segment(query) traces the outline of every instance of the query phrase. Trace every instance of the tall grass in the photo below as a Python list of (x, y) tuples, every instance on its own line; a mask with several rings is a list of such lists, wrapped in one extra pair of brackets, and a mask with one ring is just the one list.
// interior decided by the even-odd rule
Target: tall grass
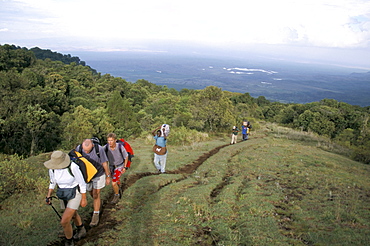
[(266, 127), (274, 137), (279, 138), (285, 138), (290, 140), (294, 140), (301, 141), (307, 143), (315, 144), (317, 147), (327, 151), (339, 154), (348, 157), (353, 157), (354, 153), (353, 149), (337, 143), (327, 137), (321, 136), (313, 132), (309, 132), (299, 131), (286, 127), (280, 126), (274, 123), (267, 123)]

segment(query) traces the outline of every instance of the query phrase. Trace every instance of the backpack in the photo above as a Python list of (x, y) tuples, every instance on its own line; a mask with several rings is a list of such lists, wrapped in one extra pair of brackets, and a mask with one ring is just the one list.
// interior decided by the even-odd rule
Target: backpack
[[(91, 138), (91, 139), (93, 143), (96, 154), (100, 160), (100, 150), (99, 148), (100, 142), (99, 138), (95, 137)], [(82, 144), (80, 144), (78, 150), (79, 153), (82, 153)]]
[(94, 148), (99, 159), (100, 159), (100, 154), (99, 149), (100, 141), (98, 137), (94, 137), (90, 139), (93, 141), (94, 147)]
[(163, 136), (163, 130), (162, 129), (165, 128), (164, 133), (165, 131), (166, 137), (169, 136), (170, 132), (170, 126), (168, 124), (164, 124), (161, 126), (161, 132)]
[[(123, 156), (122, 150), (120, 146), (122, 145), (125, 149), (128, 155), (128, 159), (127, 166), (129, 168), (131, 164), (132, 160), (132, 157), (134, 157), (134, 153), (132, 148), (129, 143), (122, 138), (116, 141), (117, 145), (118, 143), (118, 148), (122, 156)], [(104, 147), (104, 149), (107, 156), (108, 154), (108, 145), (107, 143)]]
[[(89, 183), (94, 176), (98, 173), (98, 170), (101, 166), (101, 164), (95, 161), (83, 156), (82, 155), (81, 153), (73, 149), (69, 153), (70, 159), (78, 165), (80, 169), (86, 183)], [(70, 165), (69, 167), (69, 171), (72, 176), (74, 176), (70, 170)]]

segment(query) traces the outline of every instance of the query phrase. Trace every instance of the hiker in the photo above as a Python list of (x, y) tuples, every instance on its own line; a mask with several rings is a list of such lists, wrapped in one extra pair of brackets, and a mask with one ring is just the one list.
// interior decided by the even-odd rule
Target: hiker
[(128, 154), (126, 150), (123, 145), (124, 144), (117, 143), (117, 136), (113, 133), (108, 133), (107, 138), (108, 144), (104, 148), (106, 154), (108, 159), (111, 177), (112, 177), (112, 185), (114, 193), (114, 196), (111, 202), (113, 204), (118, 202), (119, 198), (119, 191), (120, 179), (121, 175), (125, 173), (128, 168)]
[(108, 160), (104, 151), (103, 147), (98, 144), (94, 144), (92, 139), (85, 139), (81, 145), (77, 146), (76, 151), (80, 152), (82, 155), (88, 159), (91, 159), (101, 164), (104, 168), (99, 169), (97, 174), (94, 177), (91, 182), (87, 183), (87, 189), (90, 193), (93, 198), (93, 206), (94, 210), (92, 218), (90, 225), (91, 227), (95, 226), (99, 223), (99, 219), (101, 204), (101, 200), (100, 193), (101, 189), (105, 187), (105, 185), (109, 185), (110, 181), (110, 172), (108, 164)]
[(163, 125), (159, 127), (152, 131), (152, 134), (156, 142), (153, 148), (154, 154), (154, 164), (157, 169), (159, 173), (165, 173), (166, 162), (167, 154), (166, 142), (167, 142), (166, 130), (163, 126)]
[(237, 137), (239, 130), (236, 126), (233, 126), (232, 130), (231, 139), (231, 144), (236, 144), (237, 142)]
[(243, 139), (241, 140), (245, 141), (248, 140), (248, 137), (250, 125), (249, 121), (243, 121), (242, 126), (242, 135)]
[[(65, 245), (74, 245), (74, 239), (78, 240), (86, 236), (86, 231), (81, 218), (77, 211), (80, 205), (84, 208), (87, 204), (86, 191), (86, 184), (80, 169), (76, 163), (72, 162), (67, 154), (61, 151), (54, 151), (49, 161), (44, 162), (44, 166), (49, 169), (50, 182), (49, 186), (49, 190), (46, 197), (46, 204), (51, 205), (52, 194), (57, 184), (58, 186), (57, 195), (61, 202), (61, 207), (64, 211), (60, 222), (63, 228), (66, 240)], [(75, 192), (74, 196), (66, 196), (63, 198), (59, 193), (67, 189), (70, 188)], [(70, 223), (72, 219), (77, 227), (77, 232), (73, 236), (73, 229), (71, 223)]]

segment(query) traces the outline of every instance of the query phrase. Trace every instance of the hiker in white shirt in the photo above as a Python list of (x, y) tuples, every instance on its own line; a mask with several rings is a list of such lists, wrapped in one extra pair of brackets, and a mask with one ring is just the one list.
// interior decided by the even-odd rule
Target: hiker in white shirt
[[(44, 163), (45, 167), (49, 169), (50, 182), (49, 189), (46, 199), (46, 203), (51, 205), (51, 197), (56, 185), (58, 186), (57, 197), (59, 192), (64, 191), (67, 193), (72, 194), (69, 198), (64, 198), (60, 196), (62, 208), (65, 208), (60, 222), (63, 228), (66, 239), (65, 245), (74, 245), (73, 239), (78, 240), (87, 235), (81, 218), (77, 211), (80, 205), (84, 208), (87, 204), (86, 191), (86, 184), (82, 174), (77, 164), (71, 161), (69, 156), (65, 153), (61, 151), (54, 151), (51, 156), (50, 160)], [(77, 227), (77, 233), (73, 236), (73, 229), (71, 223), (72, 219)]]

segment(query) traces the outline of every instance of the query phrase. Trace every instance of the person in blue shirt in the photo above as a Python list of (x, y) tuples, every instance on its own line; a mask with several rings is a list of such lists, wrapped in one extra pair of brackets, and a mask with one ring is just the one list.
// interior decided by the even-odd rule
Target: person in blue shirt
[(242, 131), (242, 140), (244, 141), (248, 140), (248, 137), (250, 125), (249, 121), (244, 121), (241, 127)]
[(167, 154), (167, 147), (166, 149), (167, 138), (164, 126), (161, 130), (161, 126), (152, 131), (152, 134), (156, 142), (155, 146), (153, 147), (154, 155), (154, 164), (157, 169), (159, 173), (165, 173), (166, 162)]

